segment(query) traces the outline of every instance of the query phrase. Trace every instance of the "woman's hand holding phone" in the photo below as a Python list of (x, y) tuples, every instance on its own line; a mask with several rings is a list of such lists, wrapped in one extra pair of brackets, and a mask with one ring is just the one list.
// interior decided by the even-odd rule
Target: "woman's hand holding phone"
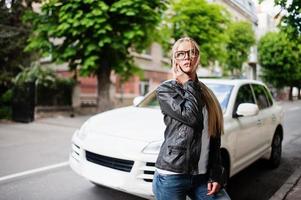
[(187, 74), (183, 72), (180, 68), (180, 66), (176, 64), (173, 68), (172, 70), (173, 74), (173, 77), (178, 83), (183, 85), (185, 83), (192, 78)]

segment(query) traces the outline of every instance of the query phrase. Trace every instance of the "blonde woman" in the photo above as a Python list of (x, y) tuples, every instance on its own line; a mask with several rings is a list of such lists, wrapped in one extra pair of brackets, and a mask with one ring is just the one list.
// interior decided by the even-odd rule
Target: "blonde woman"
[(224, 190), (220, 191), (222, 183), (222, 175), (223, 169), (221, 165), (220, 142), (220, 138), (223, 131), (223, 118), (220, 106), (214, 94), (202, 83), (198, 79), (196, 73), (197, 67), (199, 63), (199, 48), (196, 42), (190, 38), (186, 37), (176, 41), (172, 49), (172, 68), (174, 80), (163, 82), (156, 91), (162, 113), (164, 114), (164, 122), (166, 126), (164, 137), (165, 139), (161, 147), (156, 164), (156, 170), (153, 182), (153, 190), (157, 200), (185, 200), (187, 195), (192, 199), (202, 200), (215, 199), (220, 195), (229, 200), (229, 198)]

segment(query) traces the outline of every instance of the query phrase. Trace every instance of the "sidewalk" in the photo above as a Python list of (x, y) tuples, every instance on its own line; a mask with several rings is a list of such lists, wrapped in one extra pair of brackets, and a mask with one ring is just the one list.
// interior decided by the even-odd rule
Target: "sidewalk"
[(301, 167), (295, 171), (282, 186), (269, 200), (296, 200), (300, 199), (301, 200)]

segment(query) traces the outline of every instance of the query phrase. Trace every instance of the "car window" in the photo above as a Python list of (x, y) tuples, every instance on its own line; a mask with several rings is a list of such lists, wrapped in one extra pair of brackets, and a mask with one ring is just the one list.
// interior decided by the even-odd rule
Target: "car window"
[(257, 104), (259, 108), (260, 109), (264, 109), (268, 107), (269, 107), (269, 105), (268, 98), (267, 98), (264, 86), (256, 84), (252, 84), (252, 87), (256, 98)]
[(251, 103), (255, 104), (254, 96), (253, 95), (252, 90), (249, 84), (245, 84), (247, 85), (242, 85), (239, 89), (237, 94), (234, 106), (233, 113), (236, 113), (237, 107), (238, 109), (239, 104), (244, 103)]
[(273, 100), (272, 96), (270, 92), (267, 88), (264, 87), (264, 90), (266, 95), (268, 99), (269, 105), (272, 106), (273, 104)]
[[(220, 84), (210, 83), (211, 84), (206, 84), (213, 92), (216, 96), (220, 104), (223, 111), (223, 113), (226, 109), (228, 105), (229, 98), (233, 87), (233, 85)], [(159, 104), (156, 98), (156, 94), (155, 91), (154, 91), (147, 95), (146, 95), (145, 99), (137, 106), (140, 107), (155, 107), (155, 108), (159, 106)]]

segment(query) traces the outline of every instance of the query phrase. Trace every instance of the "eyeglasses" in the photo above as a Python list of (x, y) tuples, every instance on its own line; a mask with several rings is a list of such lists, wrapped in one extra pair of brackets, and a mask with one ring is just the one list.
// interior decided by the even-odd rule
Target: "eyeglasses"
[[(191, 50), (183, 51), (176, 51), (174, 55), (175, 59), (179, 60), (183, 60), (187, 58), (192, 59), (193, 58), (197, 57), (198, 55), (198, 51), (195, 49), (189, 49)], [(186, 56), (187, 54), (187, 57)]]

